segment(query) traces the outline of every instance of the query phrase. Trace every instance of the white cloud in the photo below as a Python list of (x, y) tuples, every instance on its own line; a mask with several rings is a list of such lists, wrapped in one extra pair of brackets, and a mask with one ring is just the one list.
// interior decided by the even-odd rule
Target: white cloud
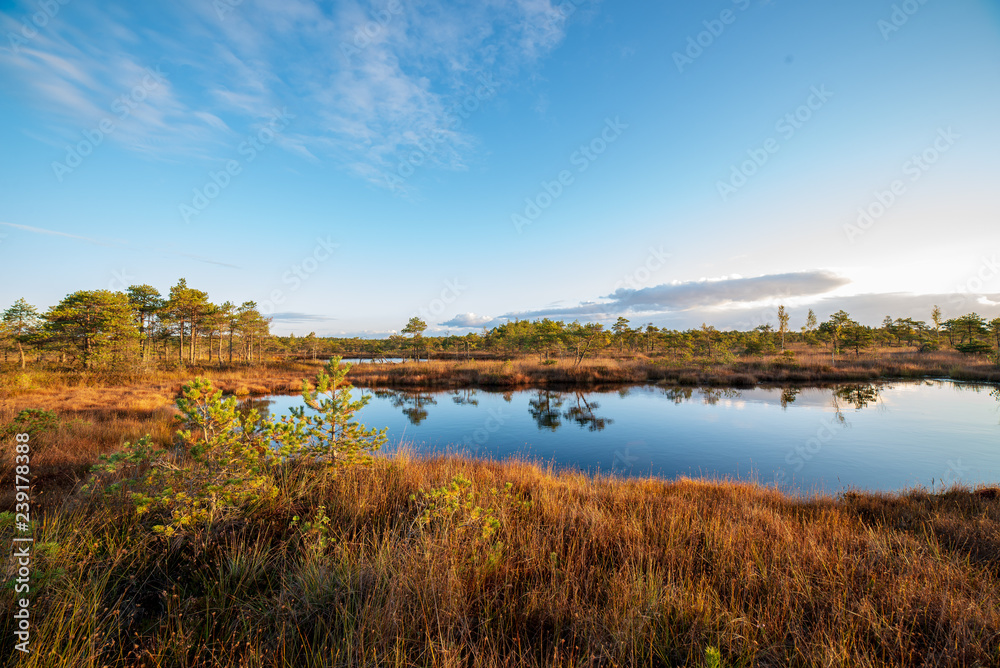
[[(454, 123), (451, 111), (477, 87), (483, 74), (504, 82), (552, 51), (564, 38), (566, 17), (548, 0), (487, 0), (456, 10), (438, 1), (419, 3), (347, 0), (332, 7), (308, 0), (244, 0), (220, 16), (213, 3), (191, 0), (162, 8), (159, 25), (139, 25), (131, 6), (111, 6), (97, 10), (69, 6), (23, 50), (0, 54), (0, 71), (10, 72), (51, 117), (66, 141), (110, 115), (109, 104), (137, 84), (145, 67), (162, 66), (170, 81), (137, 107), (115, 133), (114, 140), (137, 151), (213, 155), (277, 107), (287, 107), (297, 118), (287, 149), (302, 156), (332, 160), (365, 179), (379, 183), (408, 155), (434, 135), (437, 141), (423, 164), (462, 170), (476, 141)], [(10, 25), (14, 18), (0, 15)]]
[(479, 328), (484, 326), (496, 324), (496, 319), (489, 316), (478, 316), (473, 313), (459, 314), (447, 321), (438, 324), (444, 327), (469, 328)]

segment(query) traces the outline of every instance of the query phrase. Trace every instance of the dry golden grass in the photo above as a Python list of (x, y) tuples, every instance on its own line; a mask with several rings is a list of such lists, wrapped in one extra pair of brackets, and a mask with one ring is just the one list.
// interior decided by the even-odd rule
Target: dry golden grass
[(923, 353), (910, 349), (888, 349), (856, 355), (852, 353), (842, 354), (832, 361), (828, 351), (802, 345), (789, 349), (795, 354), (790, 360), (778, 355), (758, 357), (698, 358), (679, 360), (663, 357), (604, 358), (588, 359), (576, 366), (571, 359), (559, 359), (550, 364), (542, 364), (535, 358), (495, 361), (486, 360), (411, 362), (396, 364), (359, 364), (353, 368), (349, 377), (354, 385), (370, 387), (504, 387), (593, 387), (612, 384), (657, 382), (690, 385), (704, 385), (749, 387), (758, 384), (843, 382), (916, 377), (948, 377), (961, 380), (1000, 381), (1000, 368), (985, 358), (969, 357), (954, 351)]
[[(314, 375), (319, 364), (297, 363), (247, 368), (191, 368), (168, 371), (152, 370), (137, 374), (68, 372), (64, 371), (6, 369), (0, 379), (0, 429), (11, 423), (19, 412), (30, 409), (53, 411), (59, 420), (58, 428), (38, 434), (33, 440), (32, 470), (41, 502), (47, 502), (46, 495), (58, 494), (78, 482), (100, 455), (117, 450), (127, 441), (133, 441), (148, 433), (160, 445), (171, 441), (173, 430), (174, 402), (183, 383), (197, 375), (210, 378), (216, 387), (241, 396), (286, 393), (300, 389), (302, 379)], [(11, 470), (13, 451), (9, 448), (0, 448), (0, 472), (6, 479)], [(0, 492), (0, 507), (8, 507), (14, 491), (5, 487)]]
[[(284, 479), (282, 496), (238, 521), (169, 545), (149, 536), (149, 520), (82, 497), (46, 519), (35, 540), (56, 544), (35, 566), (48, 579), (32, 608), (36, 654), (20, 659), (23, 666), (857, 666), (1000, 666), (1000, 502), (997, 491), (796, 499), (753, 485), (719, 482), (597, 478), (553, 472), (525, 462), (488, 463), (457, 458), (419, 459), (403, 455), (330, 477), (295, 469)], [(469, 481), (468, 494), (477, 506), (495, 512), (501, 528), (484, 540), (471, 513), (462, 510), (424, 526), (420, 490), (443, 487), (459, 475)], [(333, 541), (325, 548), (292, 524), (293, 515), (314, 519), (323, 507)], [(10, 597), (0, 605), (0, 656), (12, 646)]]
[[(361, 387), (428, 388), (480, 387), (496, 388), (549, 387), (597, 387), (628, 383), (660, 383), (749, 387), (759, 383), (776, 384), (840, 382), (927, 376), (986, 381), (1000, 381), (1000, 369), (986, 360), (968, 357), (955, 352), (920, 353), (901, 348), (860, 355), (844, 354), (832, 364), (828, 352), (798, 345), (791, 360), (778, 357), (674, 361), (666, 358), (588, 359), (577, 365), (563, 358), (544, 365), (534, 358), (505, 361), (487, 360), (412, 362), (400, 364), (355, 364), (349, 381)], [(240, 397), (298, 392), (303, 378), (313, 377), (322, 361), (291, 361), (251, 367), (190, 367), (93, 373), (32, 369), (22, 372), (10, 365), (0, 372), (0, 429), (26, 408), (54, 411), (60, 420), (60, 429), (40, 437), (35, 472), (43, 489), (71, 486), (99, 456), (149, 432), (160, 444), (169, 440), (174, 401), (183, 382), (199, 375), (211, 379), (217, 388)], [(0, 449), (0, 474), (9, 473), (10, 453)], [(1, 490), (0, 503), (6, 503), (11, 492)]]
[[(87, 497), (74, 486), (97, 456), (148, 432), (161, 444), (171, 439), (174, 396), (186, 377), (172, 371), (131, 379), (36, 372), (8, 376), (0, 400), (0, 426), (28, 407), (56, 411), (59, 425), (32, 438), (37, 526), (32, 614), (34, 655), (14, 657), (11, 596), (0, 599), (0, 652), (11, 666), (477, 666), (1000, 666), (1000, 489), (794, 499), (760, 486), (722, 481), (592, 478), (519, 461), (485, 462), (453, 457), (420, 459), (406, 452), (333, 475), (298, 466), (281, 472), (279, 497), (244, 512), (238, 520), (167, 543), (151, 534), (152, 519), (112, 501)], [(649, 373), (709, 374), (719, 380), (738, 374), (799, 373), (768, 360), (738, 360), (726, 365), (670, 366), (654, 360), (588, 360), (578, 367), (518, 362), (440, 362), (356, 367), (352, 380), (434, 383), (473, 377), (485, 383), (649, 381)], [(205, 372), (229, 392), (262, 394), (295, 390), (314, 365)], [(936, 365), (964, 373), (980, 373), (976, 366), (957, 367), (952, 355), (859, 359), (837, 373), (923, 374)], [(421, 522), (428, 505), (420, 490), (443, 489), (456, 479), (469, 481), (465, 491), (450, 493), (478, 510), (458, 504)], [(331, 543), (324, 545), (292, 519), (317, 520), (325, 513)], [(491, 512), (499, 524), (495, 534), (484, 534), (482, 512)], [(9, 517), (0, 516), (0, 541), (7, 543), (14, 530)], [(802, 355), (799, 367), (822, 363)], [(16, 563), (7, 557), (5, 578)]]

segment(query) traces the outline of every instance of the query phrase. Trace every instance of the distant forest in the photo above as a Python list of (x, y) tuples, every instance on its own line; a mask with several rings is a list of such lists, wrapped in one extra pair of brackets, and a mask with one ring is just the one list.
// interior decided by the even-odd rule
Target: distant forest
[(189, 287), (183, 278), (165, 296), (149, 285), (133, 285), (123, 292), (100, 290), (74, 292), (44, 312), (20, 298), (3, 311), (0, 327), (0, 345), (5, 363), (74, 367), (86, 369), (151, 365), (166, 367), (189, 364), (248, 365), (296, 357), (320, 358), (336, 354), (374, 358), (403, 357), (412, 359), (536, 356), (543, 362), (559, 358), (579, 362), (589, 357), (638, 355), (686, 360), (697, 358), (725, 361), (741, 356), (794, 355), (791, 346), (825, 348), (834, 357), (843, 354), (859, 355), (874, 349), (907, 347), (925, 352), (950, 349), (969, 355), (988, 355), (1000, 365), (1000, 317), (988, 321), (975, 312), (945, 321), (935, 306), (928, 322), (887, 316), (880, 327), (861, 325), (842, 309), (821, 323), (811, 309), (804, 323), (792, 324), (784, 306), (777, 308), (774, 321), (746, 331), (724, 331), (707, 324), (683, 331), (660, 328), (651, 323), (635, 326), (622, 316), (609, 328), (600, 323), (565, 322), (547, 319), (509, 321), (493, 328), (461, 335), (426, 336), (427, 323), (414, 316), (398, 333), (382, 339), (306, 336), (277, 336), (270, 333), (271, 319), (261, 314), (255, 302), (214, 304), (206, 292)]

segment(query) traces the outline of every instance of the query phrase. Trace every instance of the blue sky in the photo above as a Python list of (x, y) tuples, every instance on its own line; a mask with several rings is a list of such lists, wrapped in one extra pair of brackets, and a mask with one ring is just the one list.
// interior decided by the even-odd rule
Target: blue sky
[(780, 302), (800, 321), (809, 307), (823, 318), (841, 307), (873, 325), (886, 314), (927, 319), (935, 302), (950, 316), (972, 311), (1000, 315), (1000, 200), (995, 196), (1000, 148), (1000, 6), (983, 0), (630, 2), (310, 2), (303, 0), (196, 0), (155, 3), (0, 2), (0, 309), (22, 296), (45, 309), (71, 291), (150, 283), (165, 293), (181, 276), (219, 302), (254, 300), (274, 318), (274, 332), (383, 335), (419, 314), (437, 331), (462, 332), (517, 316), (612, 321), (619, 316), (666, 326), (751, 326), (769, 321)]

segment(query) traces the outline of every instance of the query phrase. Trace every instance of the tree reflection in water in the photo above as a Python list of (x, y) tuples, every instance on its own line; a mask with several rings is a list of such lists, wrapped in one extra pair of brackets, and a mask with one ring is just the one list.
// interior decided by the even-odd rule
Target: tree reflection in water
[(680, 404), (691, 399), (693, 392), (693, 388), (667, 388), (662, 391), (674, 404)]
[(245, 417), (252, 410), (256, 409), (258, 413), (261, 417), (267, 419), (270, 415), (270, 406), (274, 400), (267, 398), (261, 398), (249, 397), (238, 403), (237, 411)]
[(418, 425), (427, 418), (428, 413), (425, 407), (438, 404), (436, 400), (431, 393), (415, 391), (375, 390), (375, 396), (384, 399), (389, 399), (393, 407), (400, 408), (411, 424)]
[(586, 426), (589, 431), (601, 431), (608, 425), (613, 423), (612, 419), (598, 417), (595, 412), (600, 406), (597, 402), (588, 401), (585, 394), (580, 392), (575, 392), (576, 403), (565, 411), (564, 415), (567, 419), (571, 419), (582, 427)]
[(702, 388), (699, 391), (703, 397), (704, 403), (710, 405), (716, 405), (722, 399), (736, 399), (742, 396), (739, 390), (728, 388)]
[(476, 389), (470, 389), (461, 389), (455, 390), (451, 393), (453, 402), (458, 405), (464, 405), (479, 406), (479, 401)]
[(881, 391), (886, 388), (882, 385), (870, 384), (856, 384), (839, 386), (833, 390), (834, 399), (845, 402), (857, 410), (863, 409), (875, 403), (879, 400)]
[(535, 421), (539, 430), (546, 429), (554, 431), (560, 426), (562, 417), (561, 408), (564, 398), (563, 393), (554, 392), (546, 390), (539, 390), (528, 402), (528, 409), (530, 414)]
[(598, 416), (596, 412), (600, 407), (598, 403), (588, 399), (586, 394), (582, 392), (558, 392), (547, 390), (538, 390), (529, 400), (528, 410), (540, 430), (545, 429), (554, 431), (563, 425), (563, 419), (575, 421), (580, 427), (586, 427), (590, 431), (601, 431), (614, 422), (612, 419)]
[(843, 412), (842, 402), (858, 411), (866, 408), (872, 404), (878, 403), (882, 389), (892, 389), (884, 384), (868, 384), (856, 384), (844, 385), (834, 388), (832, 402), (837, 418), (842, 424), (846, 424), (846, 418)]
[(782, 390), (780, 401), (783, 410), (787, 410), (788, 405), (795, 402), (796, 398), (801, 392), (801, 388), (787, 387)]

